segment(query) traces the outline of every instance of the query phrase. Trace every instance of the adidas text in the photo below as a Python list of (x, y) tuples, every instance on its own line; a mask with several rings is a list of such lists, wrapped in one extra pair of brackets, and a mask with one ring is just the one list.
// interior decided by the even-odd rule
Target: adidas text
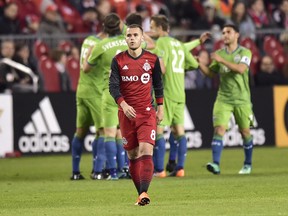
[(27, 153), (46, 152), (68, 152), (70, 147), (68, 137), (64, 135), (58, 135), (44, 134), (46, 135), (34, 134), (36, 135), (28, 136), (21, 136), (18, 143), (20, 151), (23, 153)]

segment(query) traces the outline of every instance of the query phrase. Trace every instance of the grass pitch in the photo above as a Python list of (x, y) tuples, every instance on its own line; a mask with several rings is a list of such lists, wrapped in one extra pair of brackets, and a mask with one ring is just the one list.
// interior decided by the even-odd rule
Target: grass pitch
[(177, 178), (153, 179), (149, 191), (151, 201), (150, 205), (143, 207), (133, 205), (137, 197), (137, 193), (131, 180), (108, 181), (104, 180), (97, 181), (89, 179), (92, 162), (90, 153), (83, 155), (81, 163), (82, 172), (86, 179), (82, 181), (70, 181), (71, 167), (71, 155), (59, 156), (44, 156), (0, 159), (0, 215), (10, 216), (19, 215), (23, 216), (27, 215), (31, 216), (46, 215), (44, 216), (73, 215), (137, 215), (155, 215), (159, 216), (166, 215), (228, 215), (256, 215), (263, 216), (288, 215), (288, 148), (277, 148), (255, 147), (254, 152), (252, 175), (237, 175), (242, 165), (243, 159), (243, 150), (239, 148), (235, 149), (224, 149), (222, 154), (221, 175), (217, 176), (207, 172), (205, 166), (211, 159), (211, 150), (193, 150), (188, 152), (185, 171), (187, 175), (183, 178)]

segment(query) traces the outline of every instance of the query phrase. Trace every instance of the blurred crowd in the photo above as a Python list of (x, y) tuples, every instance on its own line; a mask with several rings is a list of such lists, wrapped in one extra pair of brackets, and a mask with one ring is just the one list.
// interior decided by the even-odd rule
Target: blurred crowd
[[(79, 49), (85, 36), (101, 32), (103, 18), (111, 12), (115, 12), (124, 20), (129, 13), (138, 12), (142, 17), (144, 31), (150, 31), (150, 16), (157, 14), (164, 14), (169, 17), (172, 31), (182, 42), (192, 40), (195, 36), (191, 32), (211, 31), (213, 36), (210, 42), (195, 49), (192, 53), (206, 64), (210, 64), (209, 53), (223, 46), (221, 39), (221, 27), (227, 23), (233, 23), (238, 26), (241, 34), (240, 44), (251, 49), (253, 54), (253, 59), (251, 65), (251, 85), (258, 86), (266, 86), (288, 84), (288, 0), (158, 0), (42, 0), (0, 0), (0, 32), (1, 44), (0, 77), (0, 92), (11, 91), (32, 91), (29, 87), (34, 81), (29, 73), (23, 73), (23, 68), (16, 67), (18, 62), (28, 68), (39, 77), (39, 90), (56, 92), (61, 91), (75, 91), (79, 72)], [(218, 80), (212, 80), (203, 76), (200, 70), (187, 72), (185, 83), (186, 89), (217, 88)], [(51, 71), (55, 71), (56, 75), (51, 75)], [(13, 63), (4, 60), (11, 59)], [(182, 32), (189, 32), (183, 35)]]

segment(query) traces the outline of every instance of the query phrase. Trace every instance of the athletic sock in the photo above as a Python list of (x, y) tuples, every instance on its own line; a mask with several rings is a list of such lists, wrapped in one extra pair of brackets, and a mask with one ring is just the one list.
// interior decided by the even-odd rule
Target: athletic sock
[(155, 156), (154, 160), (155, 164), (154, 164), (156, 173), (157, 172), (162, 172), (164, 169), (165, 150), (165, 140), (163, 136), (163, 134), (159, 134), (161, 135), (157, 135), (156, 143), (154, 148)]
[(170, 145), (169, 158), (169, 162), (176, 161), (177, 153), (178, 146), (176, 145), (178, 144), (172, 132), (170, 132), (169, 141)]
[(83, 144), (83, 139), (81, 139), (76, 136), (75, 135), (72, 141), (72, 165), (73, 173), (80, 173), (80, 167), (79, 169), (81, 157)]
[(176, 168), (176, 170), (179, 170), (184, 168), (184, 166), (187, 154), (187, 140), (185, 135), (178, 137), (179, 148), (178, 146), (178, 160)]
[(144, 155), (139, 158), (140, 162), (140, 188), (139, 195), (143, 192), (147, 192), (151, 181), (153, 177), (153, 169), (154, 171), (152, 156), (148, 155)]
[(212, 149), (213, 163), (220, 165), (218, 164), (220, 164), (220, 160), (223, 147), (223, 137), (219, 135), (214, 135), (213, 138), (212, 142), (211, 146), (212, 144)]
[(123, 140), (121, 139), (116, 139), (117, 149), (117, 165), (118, 171), (122, 171), (123, 168), (125, 164), (125, 151), (123, 147)]
[(97, 154), (96, 159), (94, 165), (94, 172), (97, 173), (101, 173), (104, 166), (104, 164), (106, 160), (105, 145), (104, 141), (104, 137), (102, 136), (101, 135), (98, 139), (97, 148)]
[(250, 136), (244, 139), (243, 149), (244, 147), (245, 159), (244, 164), (246, 165), (250, 165), (252, 164), (252, 160), (253, 146), (253, 138), (254, 137)]
[(138, 194), (140, 194), (140, 170), (141, 162), (140, 158), (136, 158), (138, 159), (130, 160), (129, 161), (129, 169), (131, 177), (135, 186), (137, 190)]
[(105, 147), (106, 155), (108, 166), (110, 170), (111, 171), (115, 169), (116, 169), (117, 165), (116, 160), (117, 151), (116, 142), (115, 138), (111, 137), (105, 137)]
[(96, 161), (97, 153), (97, 149), (98, 137), (96, 137), (93, 141), (91, 145), (92, 145), (92, 154), (93, 158), (92, 163), (92, 170), (94, 171)]

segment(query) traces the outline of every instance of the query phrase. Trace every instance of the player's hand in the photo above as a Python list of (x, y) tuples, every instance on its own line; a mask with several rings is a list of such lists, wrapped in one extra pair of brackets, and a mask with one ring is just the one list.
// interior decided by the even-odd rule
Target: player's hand
[(199, 39), (200, 39), (201, 44), (205, 43), (206, 40), (211, 38), (211, 33), (209, 32), (205, 32), (201, 34)]
[(136, 112), (133, 107), (127, 104), (126, 102), (122, 101), (120, 105), (121, 105), (123, 111), (127, 118), (131, 119), (136, 117)]
[(156, 118), (157, 124), (160, 124), (163, 119), (164, 115), (164, 110), (163, 105), (158, 105), (157, 108)]
[(217, 54), (214, 52), (215, 53), (211, 53), (210, 58), (211, 56), (211, 60), (214, 60), (220, 63), (222, 62), (222, 57)]

